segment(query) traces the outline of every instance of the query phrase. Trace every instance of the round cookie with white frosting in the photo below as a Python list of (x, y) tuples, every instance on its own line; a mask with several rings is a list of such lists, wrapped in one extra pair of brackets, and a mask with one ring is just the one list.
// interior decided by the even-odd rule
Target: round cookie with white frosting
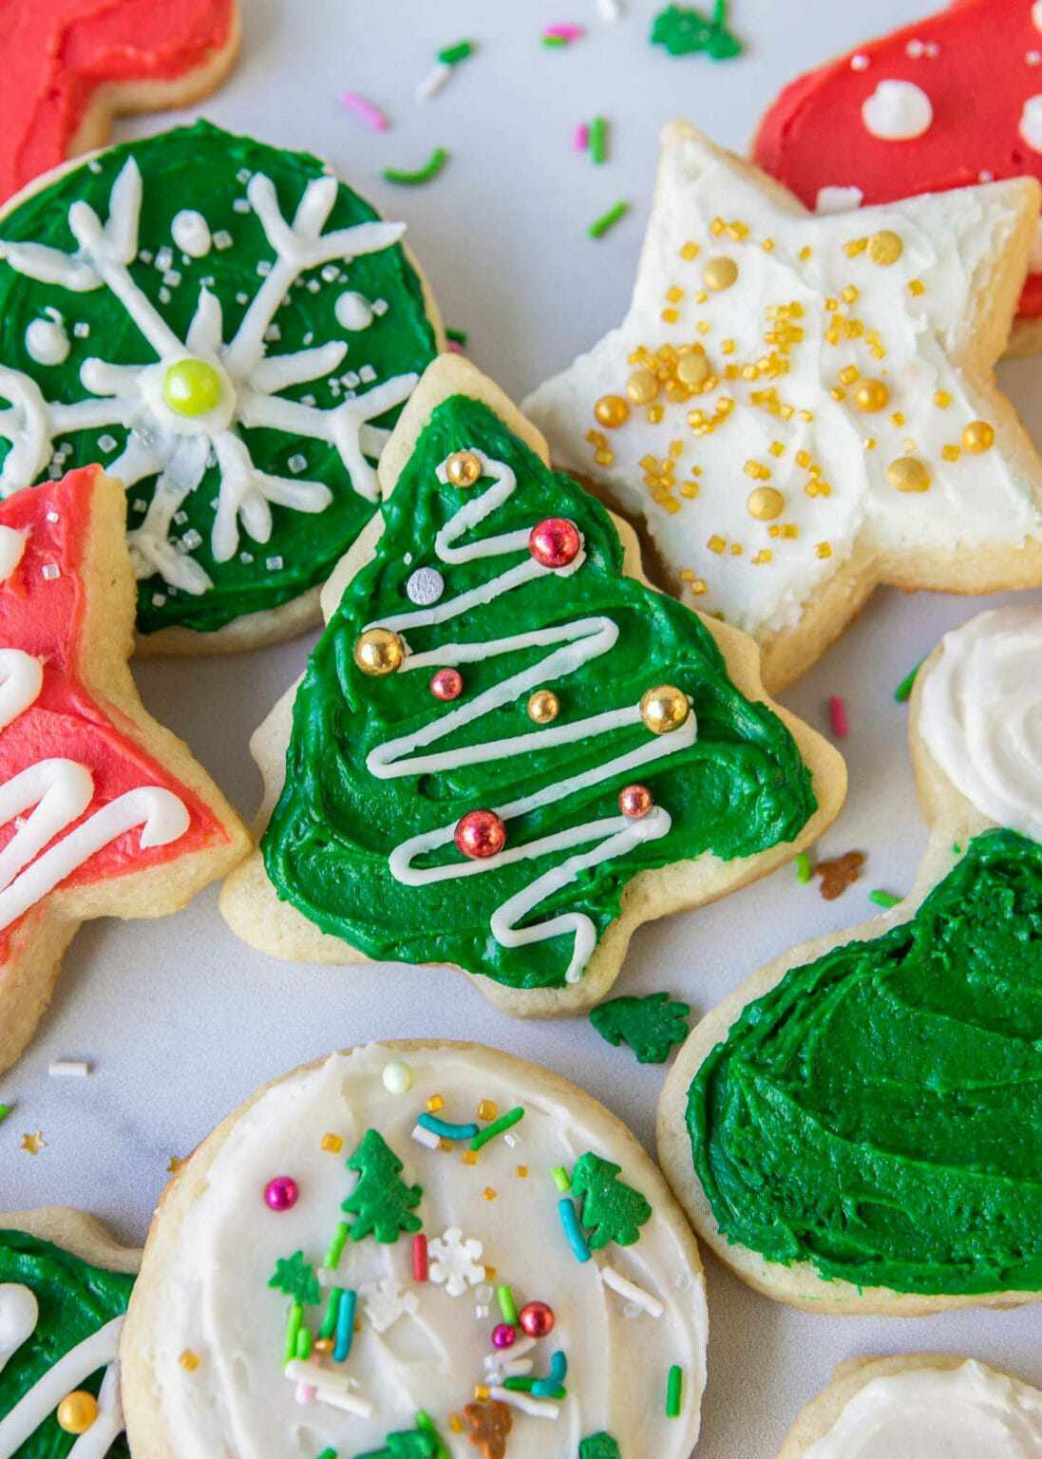
[(1042, 1121), (1033, 1089), (1042, 1072), (1037, 1011), (1042, 993), (1039, 947), (1042, 907), (1042, 608), (1024, 606), (983, 613), (947, 635), (921, 668), (912, 700), (911, 749), (930, 839), (915, 885), (905, 901), (862, 926), (800, 946), (756, 973), (692, 1032), (670, 1073), (658, 1108), (661, 1165), (701, 1235), (748, 1284), (774, 1298), (817, 1312), (929, 1313), (951, 1307), (1035, 1303), (1042, 1295), (1042, 1205), (1037, 1178)]
[(118, 1246), (96, 1220), (72, 1209), (43, 1208), (30, 1212), (0, 1213), (0, 1459), (105, 1459), (126, 1459), (118, 1351), (121, 1332), (140, 1253)]
[[(676, 122), (664, 134), (655, 198), (629, 310), (621, 324), (529, 397), (523, 408), (548, 440), (555, 465), (576, 474), (613, 505), (646, 527), (663, 581), (685, 600), (751, 634), (762, 646), (765, 684), (775, 691), (798, 677), (844, 629), (878, 584), (971, 593), (1042, 583), (1042, 463), (993, 379), (992, 366), (1005, 347), (1038, 218), (1038, 183), (1026, 178), (818, 216), (755, 167), (723, 151), (689, 124)], [(918, 126), (923, 108), (912, 93), (886, 94), (870, 110), (880, 127)]]
[(221, 1125), (181, 1170), (157, 1210), (123, 1343), (128, 1434), (136, 1459), (208, 1459), (224, 1451), (248, 1459), (281, 1459), (288, 1451), (347, 1459), (359, 1453), (438, 1457), (470, 1442), (485, 1459), (656, 1455), (658, 1459), (686, 1459), (698, 1435), (707, 1330), (703, 1282), (696, 1244), (660, 1175), (630, 1133), (596, 1101), (548, 1071), (476, 1045), (427, 1042), (369, 1045), (300, 1069), (264, 1089)]
[(979, 1361), (950, 1354), (915, 1354), (896, 1357), (857, 1359), (839, 1366), (831, 1384), (805, 1406), (780, 1451), (779, 1459), (890, 1459), (894, 1455), (914, 1454), (919, 1459), (1036, 1459), (1042, 1454), (1042, 1392), (1002, 1371)]

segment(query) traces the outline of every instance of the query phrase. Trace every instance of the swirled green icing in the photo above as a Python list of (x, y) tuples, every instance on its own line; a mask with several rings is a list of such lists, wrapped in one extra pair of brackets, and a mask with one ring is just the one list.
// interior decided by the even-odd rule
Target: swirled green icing
[[(726, 860), (748, 856), (795, 837), (816, 808), (810, 778), (788, 729), (765, 705), (748, 701), (729, 679), (722, 655), (694, 612), (623, 575), (621, 542), (605, 510), (566, 476), (554, 474), (484, 405), (457, 395), (436, 408), (384, 509), (384, 530), (373, 559), (355, 575), (310, 660), (295, 703), (285, 785), (261, 846), (276, 891), (321, 928), (378, 958), (451, 963), (517, 988), (562, 986), (574, 942), (567, 933), (517, 950), (500, 946), (489, 930), (494, 910), (566, 856), (543, 855), (465, 878), (409, 888), (392, 877), (388, 857), (404, 839), (454, 822), (472, 808), (504, 805), (647, 743), (640, 723), (597, 737), (443, 772), (378, 780), (365, 767), (370, 750), (447, 712), (428, 692), (428, 673), (416, 671), (374, 680), (360, 672), (352, 657), (361, 628), (411, 608), (405, 585), (414, 569), (438, 564), (448, 600), (528, 560), (524, 545), (514, 554), (447, 565), (435, 555), (434, 536), (461, 509), (461, 492), (438, 479), (437, 468), (453, 451), (472, 446), (517, 471), (518, 489), (464, 542), (524, 529), (551, 515), (571, 518), (583, 533), (587, 559), (572, 576), (546, 575), (440, 625), (407, 631), (408, 647), (417, 652), (454, 642), (496, 639), (604, 613), (621, 631), (613, 649), (551, 684), (561, 698), (561, 723), (637, 702), (646, 688), (665, 681), (686, 690), (697, 716), (698, 736), (693, 745), (638, 773), (673, 819), (670, 833), (587, 870), (534, 908), (525, 923), (540, 923), (556, 913), (580, 912), (592, 919), (599, 937), (618, 914), (622, 889), (637, 872), (709, 853)], [(617, 813), (617, 792), (634, 775), (621, 775), (510, 820), (512, 846)], [(524, 697), (458, 730), (438, 748), (454, 748), (532, 732)], [(544, 658), (548, 650), (528, 648), (463, 665), (466, 700)], [(461, 861), (451, 846), (438, 857)]]
[(766, 995), (750, 1004), (698, 1071), (689, 1091), (687, 1118), (696, 1170), (723, 1235), (779, 1263), (810, 1261), (822, 1277), (916, 1293), (977, 1294), (1042, 1286), (1042, 847), (1009, 830), (980, 835), (910, 920), (872, 941), (850, 943), (790, 972)]
[[(131, 1275), (107, 1271), (83, 1261), (53, 1244), (17, 1230), (0, 1229), (0, 1284), (15, 1283), (30, 1288), (38, 1302), (39, 1318), (35, 1332), (15, 1353), (0, 1372), (0, 1418), (6, 1415), (61, 1357), (126, 1310), (134, 1280)], [(76, 1437), (61, 1430), (53, 1413), (17, 1451), (13, 1459), (63, 1459), (72, 1448)], [(129, 1459), (129, 1450), (122, 1435), (107, 1451), (111, 1459)], [(100, 1371), (80, 1386), (96, 1394), (103, 1376)]]
[[(231, 340), (275, 255), (258, 217), (248, 206), (245, 183), (257, 172), (271, 178), (284, 216), (291, 219), (309, 181), (322, 176), (325, 164), (306, 154), (282, 150), (200, 123), (109, 149), (32, 195), (0, 222), (0, 244), (32, 242), (73, 254), (78, 249), (68, 221), (70, 204), (82, 200), (106, 221), (113, 183), (129, 157), (134, 157), (144, 179), (138, 256), (129, 266), (130, 276), (180, 340), (184, 341), (204, 284), (221, 302), (224, 342)], [(353, 489), (349, 472), (332, 444), (239, 424), (232, 426), (260, 469), (273, 475), (322, 483), (332, 491), (332, 503), (315, 515), (275, 504), (270, 541), (256, 541), (240, 529), (238, 550), (229, 561), (216, 562), (210, 543), (220, 471), (213, 456), (200, 485), (184, 502), (172, 526), (173, 541), (205, 570), (214, 586), (197, 596), (169, 586), (157, 573), (140, 581), (138, 626), (146, 634), (177, 624), (208, 633), (245, 614), (278, 607), (321, 583), (373, 513), (373, 504)], [(425, 311), (421, 282), (400, 244), (343, 263), (308, 269), (289, 291), (266, 349), (270, 357), (346, 340), (349, 352), (338, 367), (277, 394), (327, 410), (341, 403), (352, 387), (361, 395), (389, 377), (422, 371), (437, 351), (434, 333)], [(157, 356), (108, 287), (79, 292), (29, 278), (0, 260), (0, 365), (29, 375), (48, 401), (68, 403), (94, 398), (80, 379), (83, 362), (94, 357), (119, 365), (152, 364)], [(66, 431), (55, 437), (54, 473), (97, 461), (110, 466), (121, 456), (128, 433), (123, 425)], [(26, 329), (59, 310), (71, 348), (63, 364), (41, 365), (27, 349)], [(201, 259), (185, 256), (172, 240), (172, 219), (184, 209), (201, 212), (218, 242)], [(347, 290), (388, 306), (365, 329), (348, 332), (336, 319), (336, 299)], [(324, 232), (377, 220), (377, 212), (342, 183)], [(140, 526), (157, 481), (153, 473), (128, 491), (128, 526)], [(399, 411), (392, 408), (374, 423), (391, 426)], [(341, 382), (365, 369), (373, 379)], [(9, 443), (0, 437), (0, 461), (8, 455)]]

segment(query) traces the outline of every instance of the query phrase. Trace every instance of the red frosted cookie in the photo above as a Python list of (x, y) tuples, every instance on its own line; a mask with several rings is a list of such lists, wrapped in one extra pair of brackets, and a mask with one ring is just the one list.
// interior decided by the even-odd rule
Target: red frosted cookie
[(145, 714), (126, 664), (132, 641), (134, 581), (123, 533), (125, 498), (119, 483), (92, 466), (33, 490), (22, 490), (0, 503), (0, 1073), (19, 1056), (46, 1006), (66, 947), (81, 921), (98, 916), (153, 916), (177, 910), (208, 882), (227, 873), (245, 851), (248, 837), (235, 814), (184, 745)]
[[(753, 159), (815, 209), (833, 211), (1028, 174), (1042, 180), (1042, 5), (1028, 0), (956, 0), (941, 12), (858, 48), (789, 84), (764, 116), (753, 145)], [(1011, 342), (1012, 352), (1023, 353), (1042, 346), (1042, 238), (1040, 234)]]
[(179, 106), (205, 95), (221, 81), (234, 60), (240, 33), (237, 0), (5, 0), (0, 7), (0, 52), (4, 57), (4, 83), (0, 91), (0, 199), (8, 197), (34, 178), (70, 157), (105, 144), (113, 115)]

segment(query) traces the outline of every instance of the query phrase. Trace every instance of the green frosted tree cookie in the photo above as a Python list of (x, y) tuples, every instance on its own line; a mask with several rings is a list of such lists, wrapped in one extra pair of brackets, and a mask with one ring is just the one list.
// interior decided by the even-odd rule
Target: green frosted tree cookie
[(624, 1043), (631, 1049), (640, 1063), (660, 1064), (666, 1062), (673, 1047), (683, 1042), (687, 1035), (690, 1007), (685, 1003), (671, 1000), (668, 993), (660, 992), (641, 997), (625, 996), (609, 1000), (593, 1009), (589, 1016), (591, 1024), (604, 1039), (617, 1048)]
[(640, 1227), (650, 1219), (653, 1210), (643, 1195), (620, 1179), (622, 1167), (591, 1152), (586, 1152), (576, 1161), (571, 1174), (571, 1191), (579, 1203), (579, 1215), (591, 1249), (598, 1250), (613, 1242), (624, 1247), (640, 1240)]
[(369, 1129), (347, 1163), (347, 1169), (358, 1173), (358, 1180), (352, 1193), (342, 1204), (342, 1210), (355, 1217), (350, 1229), (351, 1240), (358, 1241), (372, 1234), (378, 1243), (393, 1244), (402, 1232), (415, 1233), (422, 1228), (420, 1217), (410, 1214), (422, 1198), (422, 1186), (408, 1186), (400, 1177), (404, 1165), (377, 1130)]
[(0, 494), (97, 461), (127, 484), (129, 541), (139, 582), (139, 629), (146, 634), (177, 626), (209, 633), (246, 616), (286, 606), (322, 581), (374, 512), (377, 490), (373, 465), (397, 413), (438, 348), (420, 279), (401, 247), (402, 225), (387, 222), (312, 156), (277, 149), (200, 123), (106, 150), (26, 192), (0, 219), (0, 402)]

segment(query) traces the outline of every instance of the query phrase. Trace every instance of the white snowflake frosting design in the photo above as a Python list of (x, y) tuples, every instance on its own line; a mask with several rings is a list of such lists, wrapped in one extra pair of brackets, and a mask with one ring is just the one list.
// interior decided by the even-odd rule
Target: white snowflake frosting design
[(464, 1238), (461, 1228), (453, 1226), (446, 1229), (442, 1237), (432, 1238), (429, 1243), (430, 1266), (429, 1271), (431, 1281), (438, 1285), (443, 1285), (448, 1296), (455, 1297), (462, 1295), (467, 1289), (485, 1281), (485, 1268), (480, 1261), (483, 1251), (482, 1242), (472, 1238)]
[(363, 1284), (360, 1289), (366, 1317), (376, 1332), (382, 1334), (391, 1328), (401, 1317), (414, 1315), (420, 1304), (415, 1292), (407, 1292), (398, 1278), (390, 1274), (376, 1281)]
[[(72, 250), (18, 236), (32, 230), (0, 222), (0, 259), (23, 280), (45, 287), (56, 302), (25, 328), (25, 370), (0, 364), (0, 393), (9, 404), (0, 414), (0, 438), (10, 443), (0, 471), (0, 494), (6, 495), (71, 464), (92, 447), (133, 496), (139, 483), (155, 482), (150, 500), (132, 500), (129, 539), (137, 577), (159, 587), (157, 609), (171, 597), (199, 598), (212, 592), (225, 564), (253, 565), (256, 576), (280, 574), (286, 555), (248, 550), (277, 541), (276, 520), (291, 514), (322, 517), (340, 492), (361, 499), (352, 524), (357, 531), (378, 495), (374, 467), (387, 435), (371, 422), (403, 404), (418, 381), (417, 368), (378, 376), (372, 365), (344, 370), (355, 335), (317, 340), (309, 330), (298, 349), (285, 345), (286, 324), (302, 298), (329, 292), (328, 323), (341, 336), (340, 304), (354, 261), (391, 251), (396, 268), (404, 225), (374, 221), (328, 226), (344, 190), (333, 175), (306, 176), (296, 206), (286, 209), (275, 180), (260, 167), (235, 174), (234, 213), (261, 231), (249, 264), (250, 289), (229, 290), (243, 279), (242, 259), (230, 274), (234, 235), (210, 224), (202, 209), (182, 208), (163, 231), (159, 249), (151, 230), (151, 182), (131, 146), (113, 178), (106, 211), (77, 196), (65, 206)], [(75, 318), (79, 301), (103, 293), (119, 350), (109, 352), (109, 337)], [(195, 301), (185, 327), (170, 322), (174, 293), (184, 291)], [(53, 367), (66, 363), (58, 328), (83, 343), (60, 380)], [(196, 129), (208, 149), (238, 142), (212, 128)], [(208, 521), (191, 500), (205, 481), (213, 484)], [(317, 443), (324, 469), (311, 475), (308, 443)], [(371, 322), (387, 311), (386, 300), (367, 305)], [(345, 523), (323, 523), (320, 530), (337, 538)], [(354, 534), (351, 530), (330, 545), (340, 553)], [(295, 595), (284, 586), (271, 605)]]

